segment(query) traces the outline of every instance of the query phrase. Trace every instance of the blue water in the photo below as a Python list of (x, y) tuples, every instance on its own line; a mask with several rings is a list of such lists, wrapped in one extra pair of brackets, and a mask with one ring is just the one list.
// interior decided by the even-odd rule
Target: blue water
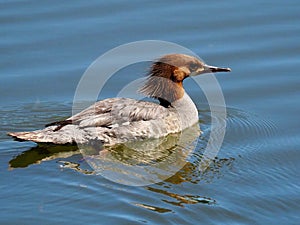
[[(86, 224), (296, 224), (300, 222), (299, 209), (299, 186), (300, 107), (299, 102), (300, 86), (299, 69), (300, 3), (296, 1), (227, 1), (222, 2), (204, 1), (177, 2), (167, 1), (131, 2), (113, 1), (10, 1), (1, 1), (0, 22), (0, 170), (0, 194), (0, 224), (56, 224), (61, 223)], [(161, 40), (174, 42), (191, 49), (209, 64), (232, 67), (232, 73), (215, 75), (224, 93), (227, 110), (227, 125), (225, 139), (217, 157), (205, 172), (198, 172), (194, 163), (183, 168), (171, 178), (163, 182), (143, 187), (132, 187), (112, 182), (102, 177), (91, 173), (91, 169), (77, 149), (37, 148), (33, 142), (17, 142), (6, 136), (6, 132), (37, 129), (48, 123), (71, 115), (73, 97), (79, 81), (85, 70), (98, 56), (119, 45), (140, 40)], [(200, 128), (210, 130), (210, 111), (204, 96), (190, 79), (184, 85), (200, 111)], [(108, 85), (100, 98), (111, 97), (128, 81), (128, 73), (125, 69)], [(145, 68), (141, 65), (128, 70), (133, 77), (143, 76)]]

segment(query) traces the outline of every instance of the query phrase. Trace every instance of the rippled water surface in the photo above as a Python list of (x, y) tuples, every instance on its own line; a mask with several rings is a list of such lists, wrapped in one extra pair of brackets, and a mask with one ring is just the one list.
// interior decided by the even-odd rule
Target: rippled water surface
[[(298, 224), (300, 220), (299, 152), (300, 144), (299, 129), (300, 125), (299, 114), (300, 81), (299, 72), (300, 3), (296, 1), (191, 1), (187, 2), (157, 1), (142, 2), (138, 1), (20, 1), (1, 1), (0, 24), (0, 107), (0, 195), (0, 224), (57, 224), (61, 223), (82, 224), (276, 224)], [(96, 173), (75, 146), (37, 145), (31, 142), (17, 142), (5, 135), (9, 131), (32, 130), (42, 128), (45, 124), (71, 116), (73, 98), (76, 87), (84, 71), (96, 58), (112, 48), (129, 42), (150, 39), (171, 41), (191, 49), (209, 64), (232, 67), (232, 72), (216, 75), (226, 100), (227, 124), (223, 144), (217, 156), (203, 169), (203, 155), (211, 130), (212, 113), (204, 94), (191, 79), (185, 81), (185, 88), (199, 109), (199, 124), (203, 133), (195, 139), (195, 148), (179, 171), (167, 179), (158, 183), (139, 187), (128, 186), (113, 182)], [(115, 78), (108, 82), (98, 98), (115, 97), (121, 88), (147, 71), (145, 63), (120, 70)], [(117, 157), (122, 160), (131, 159), (130, 163), (143, 163), (136, 158), (130, 159), (127, 152)], [(220, 121), (224, 118), (213, 118)]]

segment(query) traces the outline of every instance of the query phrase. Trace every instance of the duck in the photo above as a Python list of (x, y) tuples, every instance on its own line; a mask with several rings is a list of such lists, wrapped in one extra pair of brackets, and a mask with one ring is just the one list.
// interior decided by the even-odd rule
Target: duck
[(207, 73), (230, 72), (230, 68), (217, 67), (208, 65), (196, 57), (184, 54), (167, 54), (154, 61), (150, 67), (145, 83), (138, 91), (148, 97), (158, 100), (157, 102), (146, 101), (120, 97), (116, 98), (110, 98), (98, 101), (82, 111), (64, 120), (58, 121), (48, 124), (42, 129), (32, 131), (16, 132), (9, 132), (8, 135), (20, 141), (32, 141), (38, 143), (65, 144), (85, 144), (94, 141), (100, 142), (104, 145), (109, 146), (128, 142), (159, 138), (172, 134), (180, 132), (198, 123), (198, 111), (194, 103), (190, 97), (185, 91), (183, 85), (183, 81), (187, 78)]

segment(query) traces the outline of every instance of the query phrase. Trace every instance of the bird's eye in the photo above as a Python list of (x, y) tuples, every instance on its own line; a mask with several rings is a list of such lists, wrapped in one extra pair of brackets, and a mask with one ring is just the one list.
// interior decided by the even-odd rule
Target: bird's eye
[(193, 71), (197, 70), (198, 66), (199, 65), (195, 63), (191, 63), (190, 66), (190, 70)]

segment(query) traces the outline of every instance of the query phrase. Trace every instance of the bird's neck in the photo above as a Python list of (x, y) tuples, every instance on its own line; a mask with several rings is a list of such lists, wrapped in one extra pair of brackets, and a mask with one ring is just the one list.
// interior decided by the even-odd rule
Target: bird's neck
[(199, 118), (198, 117), (198, 111), (194, 103), (187, 93), (185, 92), (184, 91), (183, 97), (171, 103), (171, 105), (175, 110), (179, 117), (181, 122), (182, 129), (184, 129), (193, 125), (198, 122)]
[(149, 77), (144, 85), (139, 91), (147, 96), (158, 99), (159, 100), (161, 105), (165, 107), (169, 106), (174, 102), (182, 98), (184, 94), (184, 90), (182, 86), (182, 82), (175, 82), (169, 79), (163, 77), (151, 76), (153, 77)]

